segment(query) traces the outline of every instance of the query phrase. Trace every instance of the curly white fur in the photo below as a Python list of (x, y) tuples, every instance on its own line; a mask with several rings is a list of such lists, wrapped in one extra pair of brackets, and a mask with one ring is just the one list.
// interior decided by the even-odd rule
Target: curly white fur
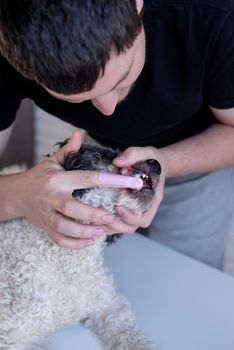
[[(111, 276), (104, 265), (102, 253), (105, 237), (98, 239), (94, 245), (79, 251), (74, 251), (59, 247), (53, 243), (43, 231), (37, 228), (25, 219), (21, 218), (5, 222), (0, 224), (0, 350), (34, 350), (46, 347), (46, 340), (50, 334), (66, 325), (75, 324), (84, 320), (100, 338), (104, 349), (111, 350), (152, 350), (156, 348), (150, 343), (136, 326), (134, 317), (127, 302), (116, 293)], [(87, 194), (81, 200), (96, 206), (102, 205), (112, 211), (119, 190), (103, 189), (95, 189)]]

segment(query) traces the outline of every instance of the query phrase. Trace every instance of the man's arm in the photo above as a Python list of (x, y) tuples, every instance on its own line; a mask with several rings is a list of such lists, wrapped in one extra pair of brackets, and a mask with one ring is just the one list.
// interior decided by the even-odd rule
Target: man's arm
[(0, 131), (0, 157), (2, 156), (9, 140), (14, 124), (11, 125), (11, 126), (6, 129), (2, 131)]
[[(125, 224), (110, 212), (102, 208), (95, 208), (82, 203), (73, 199), (72, 196), (73, 189), (78, 189), (92, 187), (116, 187), (117, 183), (115, 178), (113, 185), (104, 181), (100, 185), (100, 173), (93, 171), (65, 171), (61, 164), (63, 163), (65, 155), (70, 152), (79, 150), (82, 140), (81, 132), (75, 131), (68, 143), (51, 156), (27, 171), (11, 175), (0, 175), (0, 222), (18, 217), (25, 217), (31, 222), (42, 229), (59, 245), (68, 248), (75, 249), (79, 249), (94, 243), (95, 239), (107, 232), (116, 232), (131, 233), (137, 228)], [(3, 149), (7, 142), (7, 136), (9, 136), (9, 130), (2, 133), (1, 143)], [(81, 222), (90, 222), (90, 224), (84, 224)], [(121, 180), (120, 188), (123, 185)], [(126, 185), (129, 185), (128, 179)]]
[(159, 160), (162, 166), (162, 180), (158, 190), (155, 205), (142, 218), (136, 218), (133, 213), (126, 208), (122, 207), (117, 207), (116, 209), (125, 223), (134, 225), (137, 227), (148, 227), (152, 221), (159, 205), (160, 205), (163, 195), (164, 178), (190, 175), (196, 173), (207, 172), (229, 167), (234, 167), (234, 108), (223, 110), (210, 107), (218, 122), (203, 132), (195, 136), (165, 147), (160, 149), (152, 147), (131, 147), (126, 150), (118, 157), (114, 161), (115, 165), (120, 167), (124, 166), (128, 166), (140, 160), (152, 158)]
[(203, 132), (195, 136), (169, 146), (160, 149), (163, 155), (165, 162), (165, 167), (166, 177), (172, 177), (189, 175), (194, 173), (207, 172), (234, 166), (234, 108), (228, 109), (223, 109), (223, 110), (210, 107), (218, 123), (213, 125)]
[[(100, 226), (104, 224), (104, 218), (108, 216), (112, 221), (114, 219), (113, 215), (104, 209), (88, 207), (72, 199), (71, 194), (74, 188), (81, 188), (98, 186), (98, 172), (65, 172), (61, 164), (66, 154), (73, 150), (78, 150), (81, 143), (81, 133), (75, 132), (70, 140), (66, 145), (53, 155), (31, 169), (21, 173), (9, 175), (0, 175), (0, 222), (18, 217), (25, 217), (30, 221), (47, 232), (54, 241), (60, 245), (65, 247), (77, 249), (85, 246), (93, 242), (94, 238), (104, 232)], [(3, 152), (9, 137), (11, 128), (1, 132), (0, 136), (1, 151)], [(82, 225), (77, 222), (68, 219), (68, 217), (73, 218), (78, 220), (95, 221), (94, 225)]]
[[(6, 194), (11, 185), (11, 181), (12, 177), (10, 175), (9, 177), (1, 176), (0, 179), (0, 192), (1, 204), (0, 217), (0, 221), (3, 221), (11, 218), (11, 217), (8, 206), (8, 202), (6, 200), (7, 198)], [(2, 131), (0, 131), (0, 157), (2, 156), (9, 140), (14, 124), (11, 125), (11, 126), (6, 129)]]

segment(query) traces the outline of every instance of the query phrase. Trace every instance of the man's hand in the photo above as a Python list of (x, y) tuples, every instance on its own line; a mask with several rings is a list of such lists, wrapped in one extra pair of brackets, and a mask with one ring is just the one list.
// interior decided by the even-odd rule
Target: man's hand
[[(6, 219), (17, 217), (25, 217), (31, 222), (45, 231), (49, 234), (50, 238), (60, 246), (72, 249), (79, 249), (94, 243), (95, 239), (107, 232), (121, 232), (122, 228), (122, 222), (116, 218), (113, 214), (106, 210), (101, 208), (95, 208), (75, 200), (72, 196), (73, 189), (79, 189), (93, 187), (124, 187), (123, 180), (126, 180), (126, 187), (129, 187), (129, 180), (139, 180), (139, 179), (122, 176), (121, 181), (117, 178), (100, 177), (100, 173), (93, 171), (65, 171), (62, 166), (66, 154), (72, 151), (78, 151), (81, 145), (82, 139), (80, 132), (76, 131), (73, 134), (69, 142), (53, 155), (49, 157), (39, 164), (28, 171), (9, 177), (7, 193), (11, 192), (8, 196), (8, 216)], [(78, 221), (90, 222), (90, 224), (82, 224)]]
[[(110, 223), (115, 219), (112, 214), (102, 209), (95, 209), (72, 199), (72, 193), (74, 189), (98, 186), (98, 173), (89, 171), (65, 171), (61, 164), (63, 163), (66, 154), (71, 151), (78, 151), (81, 145), (81, 134), (78, 132), (74, 132), (69, 142), (62, 148), (53, 155), (31, 169), (23, 173), (18, 174), (16, 179), (13, 183), (15, 191), (14, 212), (14, 216), (21, 216), (25, 217), (31, 222), (48, 233), (51, 239), (61, 246), (73, 249), (77, 249), (82, 248), (93, 243), (93, 240), (104, 233), (101, 224)], [(96, 224), (88, 225), (82, 225), (75, 220), (85, 220)]]
[(131, 147), (127, 149), (115, 159), (113, 163), (118, 167), (125, 167), (130, 166), (135, 163), (139, 161), (150, 159), (154, 159), (158, 160), (161, 165), (162, 171), (160, 178), (159, 184), (155, 199), (153, 204), (149, 211), (142, 216), (143, 217), (138, 217), (132, 213), (129, 209), (123, 206), (116, 206), (116, 210), (120, 216), (122, 220), (121, 229), (122, 230), (118, 232), (127, 233), (133, 233), (139, 227), (145, 228), (149, 226), (153, 219), (162, 200), (163, 196), (165, 180), (165, 167), (163, 155), (160, 151), (153, 147)]

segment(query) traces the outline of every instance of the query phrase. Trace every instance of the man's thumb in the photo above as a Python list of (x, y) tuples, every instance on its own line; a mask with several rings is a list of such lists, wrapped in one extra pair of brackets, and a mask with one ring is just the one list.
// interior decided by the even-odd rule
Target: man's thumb
[(75, 130), (72, 134), (71, 138), (69, 139), (67, 143), (58, 150), (51, 158), (51, 159), (56, 161), (60, 163), (61, 164), (63, 164), (65, 157), (68, 153), (72, 152), (76, 152), (80, 149), (82, 142), (82, 138), (83, 140), (82, 134), (79, 130)]

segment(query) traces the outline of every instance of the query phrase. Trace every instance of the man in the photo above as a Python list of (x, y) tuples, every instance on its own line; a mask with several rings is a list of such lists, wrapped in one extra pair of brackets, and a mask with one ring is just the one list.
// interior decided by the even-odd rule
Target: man
[[(157, 199), (151, 211), (139, 219), (126, 208), (117, 207), (121, 220), (115, 218), (104, 210), (88, 207), (72, 200), (71, 195), (73, 189), (99, 185), (98, 174), (80, 171), (65, 173), (60, 165), (65, 153), (79, 149), (81, 141), (79, 133), (75, 132), (66, 146), (48, 159), (25, 173), (0, 178), (1, 203), (0, 221), (23, 216), (46, 231), (55, 242), (62, 246), (74, 249), (85, 247), (106, 230), (114, 232), (132, 233), (139, 227), (148, 227), (157, 213), (149, 235), (155, 239), (216, 267), (221, 268), (227, 233), (232, 217), (232, 197), (234, 154), (234, 41), (233, 1), (192, 0), (185, 1), (129, 0), (91, 0), (83, 2), (77, 0), (41, 1), (39, 6), (33, 1), (0, 0), (0, 47), (2, 55), (0, 64), (1, 117), (0, 145), (3, 150), (11, 132), (15, 113), (23, 97), (30, 97), (42, 108), (58, 117), (86, 130), (96, 139), (105, 145), (119, 147), (124, 152), (113, 161), (119, 167), (127, 166), (141, 159), (155, 158), (162, 164), (162, 177)], [(68, 218), (88, 220), (92, 225), (82, 225)], [(166, 183), (164, 192), (164, 178)]]

